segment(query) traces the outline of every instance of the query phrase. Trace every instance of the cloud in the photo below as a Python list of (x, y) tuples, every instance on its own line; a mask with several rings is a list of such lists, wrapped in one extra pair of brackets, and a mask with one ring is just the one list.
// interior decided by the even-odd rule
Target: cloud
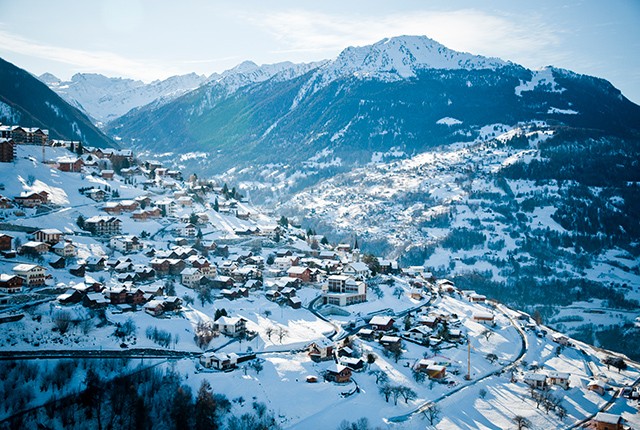
[(267, 13), (247, 17), (254, 25), (261, 26), (274, 36), (281, 46), (276, 52), (324, 52), (334, 56), (347, 46), (359, 46), (373, 43), (383, 38), (401, 35), (426, 35), (453, 49), (518, 61), (525, 59), (530, 63), (549, 64), (549, 60), (560, 59), (563, 55), (557, 50), (560, 40), (559, 34), (550, 28), (541, 17), (498, 15), (472, 9), (464, 9), (455, 11), (413, 11), (380, 16), (356, 14), (348, 15), (337, 15), (301, 10)]
[(78, 72), (96, 72), (118, 76), (125, 76), (137, 79), (150, 80), (168, 76), (172, 74), (177, 74), (177, 71), (169, 69), (165, 66), (155, 65), (151, 62), (132, 60), (108, 51), (87, 51), (42, 44), (8, 32), (0, 30), (0, 51), (11, 52), (18, 54), (45, 60), (62, 63), (73, 66)]

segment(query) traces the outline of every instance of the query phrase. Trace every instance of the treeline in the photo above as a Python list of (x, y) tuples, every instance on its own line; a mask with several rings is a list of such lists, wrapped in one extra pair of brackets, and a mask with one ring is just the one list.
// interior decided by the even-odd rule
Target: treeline
[(452, 278), (459, 289), (471, 289), (514, 307), (523, 307), (544, 304), (552, 304), (556, 306), (565, 306), (577, 301), (592, 299), (602, 299), (605, 306), (610, 308), (631, 310), (640, 307), (640, 303), (636, 300), (626, 298), (624, 293), (626, 289), (624, 285), (606, 285), (582, 278), (550, 279), (541, 280), (528, 276), (510, 278), (508, 282), (497, 282), (493, 280), (491, 272), (485, 273), (476, 271), (456, 275)]
[[(272, 411), (268, 410), (265, 404), (258, 402), (245, 405), (246, 401), (242, 398), (230, 400), (222, 394), (215, 393), (207, 380), (203, 381), (196, 393), (183, 381), (182, 376), (171, 369), (149, 368), (106, 380), (99, 371), (91, 367), (87, 370), (82, 389), (64, 397), (53, 397), (41, 407), (24, 414), (18, 413), (11, 416), (0, 425), (4, 429), (22, 428), (109, 429), (113, 430), (126, 429), (186, 429), (273, 430), (280, 428)], [(237, 416), (230, 413), (235, 403), (247, 411)]]

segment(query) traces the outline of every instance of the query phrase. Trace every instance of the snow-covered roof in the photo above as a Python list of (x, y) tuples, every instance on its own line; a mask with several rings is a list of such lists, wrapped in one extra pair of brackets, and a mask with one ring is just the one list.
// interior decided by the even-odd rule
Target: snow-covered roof
[(25, 264), (19, 264), (15, 266), (11, 269), (15, 272), (27, 272), (35, 269), (39, 267), (42, 267), (37, 265), (24, 263)]
[(394, 320), (392, 317), (388, 316), (376, 315), (370, 320), (369, 324), (372, 325), (386, 325), (390, 324)]
[(621, 421), (621, 416), (619, 415), (612, 414), (603, 412), (598, 412), (595, 417), (595, 420), (603, 423), (612, 424), (617, 424)]

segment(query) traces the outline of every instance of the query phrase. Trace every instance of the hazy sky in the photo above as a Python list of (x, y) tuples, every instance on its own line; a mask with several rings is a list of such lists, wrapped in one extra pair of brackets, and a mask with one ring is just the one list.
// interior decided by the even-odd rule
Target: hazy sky
[(206, 75), (228, 69), (247, 59), (262, 64), (284, 61), (305, 62), (335, 58), (344, 47), (371, 44), (385, 37), (407, 34), (428, 36), (453, 49), (505, 59), (532, 68), (553, 65), (604, 78), (610, 81), (632, 100), (640, 103), (640, 0), (537, 0), (533, 1), (427, 0), (359, 0), (285, 1), (251, 0), (247, 1), (163, 0), (0, 0), (0, 56), (35, 74), (50, 72), (65, 80), (77, 72), (96, 72), (111, 76), (130, 77), (146, 81), (192, 72)]

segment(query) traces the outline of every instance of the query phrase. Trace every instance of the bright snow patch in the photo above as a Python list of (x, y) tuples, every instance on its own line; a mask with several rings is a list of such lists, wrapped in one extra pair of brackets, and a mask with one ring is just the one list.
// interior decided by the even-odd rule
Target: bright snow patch
[(579, 113), (579, 112), (569, 109), (561, 109), (553, 107), (550, 107), (547, 112), (549, 114), (558, 114), (575, 115)]
[(446, 125), (449, 126), (462, 124), (463, 122), (457, 119), (450, 117), (443, 117), (436, 122), (436, 124)]

